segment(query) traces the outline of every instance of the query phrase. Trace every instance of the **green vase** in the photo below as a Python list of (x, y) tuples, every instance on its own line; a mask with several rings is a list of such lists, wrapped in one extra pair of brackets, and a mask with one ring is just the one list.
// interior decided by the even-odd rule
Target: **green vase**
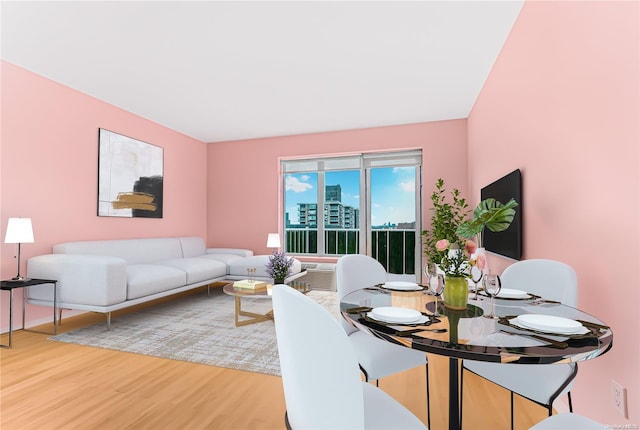
[(467, 308), (468, 292), (468, 282), (466, 277), (459, 277), (445, 276), (444, 297), (444, 303), (447, 308), (458, 310), (463, 310)]

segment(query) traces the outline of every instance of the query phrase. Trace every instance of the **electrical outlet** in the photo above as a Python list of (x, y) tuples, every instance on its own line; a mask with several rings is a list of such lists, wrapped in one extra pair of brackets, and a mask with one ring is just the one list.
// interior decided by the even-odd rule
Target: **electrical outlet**
[(627, 396), (626, 389), (620, 384), (616, 381), (612, 379), (611, 381), (612, 391), (611, 390), (612, 398), (612, 402), (614, 407), (624, 418), (628, 418), (627, 403)]

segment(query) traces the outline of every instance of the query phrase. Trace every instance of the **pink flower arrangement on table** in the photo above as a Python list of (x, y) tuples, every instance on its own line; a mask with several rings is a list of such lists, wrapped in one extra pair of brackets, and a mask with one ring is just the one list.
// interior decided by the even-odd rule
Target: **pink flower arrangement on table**
[(475, 241), (469, 239), (457, 241), (452, 244), (448, 239), (439, 239), (435, 245), (436, 251), (441, 254), (440, 266), (447, 276), (462, 277), (471, 277), (470, 273), (471, 267), (476, 265), (480, 270), (484, 270), (486, 263), (485, 255), (476, 255), (477, 247)]

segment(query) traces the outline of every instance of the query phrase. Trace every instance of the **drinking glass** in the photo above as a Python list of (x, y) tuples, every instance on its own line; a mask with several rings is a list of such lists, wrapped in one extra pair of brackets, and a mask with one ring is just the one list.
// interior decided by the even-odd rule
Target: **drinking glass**
[(431, 292), (435, 299), (435, 307), (434, 316), (439, 317), (438, 304), (438, 299), (443, 293), (445, 285), (445, 280), (443, 274), (437, 274), (430, 282), (430, 288)]
[(475, 265), (471, 267), (471, 278), (474, 283), (474, 300), (478, 300), (478, 284), (482, 281), (483, 275), (483, 270), (480, 269)]
[(431, 262), (427, 262), (424, 267), (424, 273), (426, 277), (427, 281), (427, 285), (431, 284), (430, 283), (431, 278), (436, 276), (437, 274), (436, 264)]
[(427, 276), (427, 280), (430, 293), (434, 296), (435, 301), (434, 316), (439, 316), (438, 305), (438, 297), (443, 294), (444, 288), (444, 276), (437, 273), (436, 265), (434, 263), (426, 262), (424, 269), (425, 275)]
[(499, 294), (501, 287), (501, 281), (499, 275), (489, 273), (484, 276), (483, 283), (485, 292), (490, 296), (490, 304), (491, 310), (489, 314), (484, 316), (488, 318), (496, 319), (498, 318), (495, 314), (495, 309), (494, 298)]

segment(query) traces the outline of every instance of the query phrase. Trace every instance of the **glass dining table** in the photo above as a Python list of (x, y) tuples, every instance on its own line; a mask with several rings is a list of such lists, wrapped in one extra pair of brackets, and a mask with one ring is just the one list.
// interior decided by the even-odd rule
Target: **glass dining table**
[[(342, 316), (360, 330), (389, 342), (449, 358), (449, 429), (460, 429), (459, 360), (475, 360), (500, 363), (553, 364), (576, 362), (592, 359), (606, 353), (612, 346), (613, 334), (611, 329), (592, 315), (575, 308), (529, 294), (515, 298), (494, 298), (496, 319), (487, 317), (491, 310), (489, 298), (470, 294), (466, 310), (453, 310), (446, 308), (440, 300), (436, 312), (434, 298), (426, 290), (398, 291), (380, 285), (355, 291), (343, 297), (340, 303), (340, 309)], [(420, 313), (417, 319), (387, 318), (396, 315), (387, 311), (407, 309), (406, 315)], [(566, 320), (573, 323), (565, 327)], [(401, 311), (397, 316), (405, 315)]]

